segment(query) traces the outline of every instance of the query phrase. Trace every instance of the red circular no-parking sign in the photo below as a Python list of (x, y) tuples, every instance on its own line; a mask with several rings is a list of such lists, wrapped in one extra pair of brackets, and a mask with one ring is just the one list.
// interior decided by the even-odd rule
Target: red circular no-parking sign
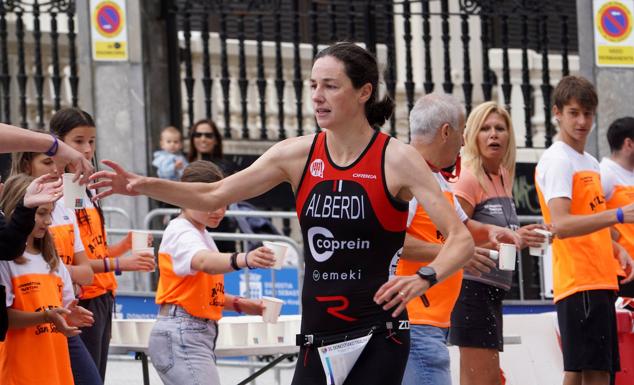
[(600, 8), (596, 16), (596, 24), (601, 35), (607, 40), (613, 42), (620, 42), (628, 38), (632, 30), (632, 16), (629, 10), (619, 2), (613, 1), (614, 2), (609, 2)]
[(104, 1), (96, 5), (93, 16), (93, 21), (97, 30), (102, 36), (110, 38), (117, 36), (122, 30), (124, 23), (124, 19), (122, 10), (116, 3), (109, 1)]

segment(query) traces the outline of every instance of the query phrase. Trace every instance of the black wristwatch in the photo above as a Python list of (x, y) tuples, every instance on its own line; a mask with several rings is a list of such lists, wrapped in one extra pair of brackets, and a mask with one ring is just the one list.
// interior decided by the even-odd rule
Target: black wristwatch
[(427, 281), (428, 281), (429, 285), (430, 288), (435, 285), (438, 281), (437, 280), (436, 272), (433, 267), (425, 266), (419, 269), (416, 273), (418, 276)]

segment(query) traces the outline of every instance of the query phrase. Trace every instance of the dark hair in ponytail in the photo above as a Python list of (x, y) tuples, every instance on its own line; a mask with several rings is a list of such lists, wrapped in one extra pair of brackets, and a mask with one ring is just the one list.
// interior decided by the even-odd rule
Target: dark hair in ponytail
[(379, 73), (376, 59), (371, 53), (351, 42), (341, 42), (332, 45), (322, 50), (315, 56), (314, 61), (322, 57), (331, 56), (342, 62), (344, 65), (346, 74), (351, 81), (356, 90), (368, 83), (372, 85), (372, 93), (365, 105), (365, 114), (371, 126), (376, 127), (382, 126), (386, 120), (390, 118), (394, 110), (394, 102), (387, 93), (382, 100), (377, 101), (378, 95), (378, 89)]

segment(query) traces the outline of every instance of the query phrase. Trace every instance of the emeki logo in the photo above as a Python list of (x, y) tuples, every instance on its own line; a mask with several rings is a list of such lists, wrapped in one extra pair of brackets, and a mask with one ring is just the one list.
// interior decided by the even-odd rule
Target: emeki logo
[(323, 174), (325, 166), (323, 160), (319, 159), (315, 159), (311, 164), (310, 169), (311, 175), (315, 177), (324, 178)]

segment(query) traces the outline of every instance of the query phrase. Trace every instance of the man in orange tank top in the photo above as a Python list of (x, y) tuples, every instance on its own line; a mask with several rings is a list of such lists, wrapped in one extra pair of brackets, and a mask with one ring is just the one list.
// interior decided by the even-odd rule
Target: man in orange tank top
[[(469, 219), (456, 200), (446, 179), (452, 177), (442, 170), (454, 165), (462, 146), (465, 121), (464, 109), (458, 100), (450, 95), (435, 93), (420, 98), (410, 113), (411, 144), (420, 153), (432, 170), (434, 176), (443, 194), (452, 206), (460, 219), (466, 225), (477, 243), (503, 241), (509, 243), (520, 243), (519, 237), (509, 229), (485, 224)], [(407, 306), (410, 322), (411, 346), (402, 385), (428, 384), (432, 385), (451, 385), (449, 352), (446, 345), (451, 313), (461, 289), (462, 269), (428, 290), (424, 297), (414, 298)], [(443, 234), (438, 230), (421, 205), (415, 199), (410, 202), (407, 233), (401, 258), (396, 269), (396, 275), (410, 275), (422, 270), (436, 257), (444, 240)], [(496, 264), (489, 256), (489, 250), (477, 248), (473, 257), (464, 267), (477, 276), (480, 271), (488, 272)]]
[(632, 280), (631, 259), (618, 243), (612, 242), (609, 227), (619, 223), (634, 223), (634, 204), (628, 204), (615, 209), (608, 209), (601, 184), (599, 166), (595, 158), (584, 152), (587, 137), (591, 130), (598, 101), (595, 87), (586, 79), (576, 76), (563, 77), (553, 92), (553, 113), (559, 123), (560, 133), (559, 140), (544, 152), (536, 168), (535, 177), (541, 209), (546, 223), (551, 223), (556, 237), (553, 242), (553, 275), (554, 293), (560, 331), (564, 365), (564, 385), (607, 385), (610, 380), (610, 374), (620, 370), (614, 301), (618, 285), (615, 267), (615, 257), (619, 257), (621, 265), (628, 269), (627, 281)]

